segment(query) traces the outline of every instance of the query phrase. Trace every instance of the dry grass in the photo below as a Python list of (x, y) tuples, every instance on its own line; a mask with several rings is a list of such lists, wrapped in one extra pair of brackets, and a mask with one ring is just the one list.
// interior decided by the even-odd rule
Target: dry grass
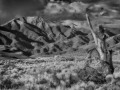
[(84, 66), (85, 63), (80, 56), (77, 58), (68, 56), (70, 57), (64, 56), (64, 57), (57, 55), (59, 56), (52, 57), (48, 57), (44, 58), (44, 57), (33, 59), (25, 59), (23, 60), (19, 59), (15, 60), (11, 60), (1, 61), (0, 68), (0, 89), (3, 90), (119, 90), (120, 88), (120, 80), (119, 76), (120, 68), (116, 68), (115, 71), (115, 77), (112, 83), (111, 84), (111, 79), (110, 75), (107, 79), (107, 83), (103, 84), (95, 84), (95, 83), (90, 81), (88, 82), (82, 81), (80, 76), (80, 71)]

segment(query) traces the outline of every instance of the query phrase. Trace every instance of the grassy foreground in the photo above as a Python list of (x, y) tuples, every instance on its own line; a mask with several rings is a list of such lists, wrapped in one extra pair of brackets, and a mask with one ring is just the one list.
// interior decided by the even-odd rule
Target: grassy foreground
[(28, 59), (20, 60), (22, 59), (10, 60), (1, 60), (0, 63), (0, 90), (120, 90), (120, 76), (119, 72), (120, 72), (118, 65), (116, 66), (115, 71), (115, 77), (113, 80), (112, 77), (109, 75), (106, 79), (107, 82), (103, 83), (95, 83), (91, 81), (86, 81), (82, 80), (81, 73), (83, 68), (85, 64), (85, 60), (83, 58), (79, 57), (67, 57), (55, 56), (53, 57), (41, 57), (34, 59)]

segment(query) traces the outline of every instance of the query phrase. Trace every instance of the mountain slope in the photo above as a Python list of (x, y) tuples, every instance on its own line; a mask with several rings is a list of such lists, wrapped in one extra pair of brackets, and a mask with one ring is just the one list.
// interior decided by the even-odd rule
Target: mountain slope
[[(90, 32), (88, 25), (86, 21), (71, 21), (78, 26), (72, 27), (72, 23), (69, 23), (65, 22), (59, 23), (45, 22), (41, 17), (37, 16), (33, 17), (26, 17), (16, 18), (10, 21), (5, 24), (0, 26), (0, 45), (2, 45), (6, 48), (1, 52), (8, 52), (20, 54), (27, 56), (36, 55), (34, 54), (45, 55), (49, 55), (60, 54), (64, 53), (77, 51), (81, 50), (81, 48), (86, 51), (95, 48), (95, 46), (93, 42), (93, 38)], [(116, 22), (112, 22), (105, 20), (97, 21), (93, 19), (92, 22), (93, 25), (96, 32), (97, 33), (98, 28), (96, 27), (102, 23), (107, 23), (102, 26), (106, 27), (106, 33), (108, 37), (107, 41), (109, 46), (110, 47), (114, 47), (115, 49), (114, 45), (120, 42), (119, 36), (120, 37), (119, 27), (115, 27), (114, 24), (117, 25)]]
[(58, 54), (62, 52), (66, 52), (68, 49), (71, 50), (75, 48), (77, 48), (82, 45), (89, 42), (89, 38), (87, 37), (87, 33), (82, 32), (77, 30), (72, 30), (71, 28), (63, 26), (64, 25), (60, 25), (54, 24), (55, 25), (50, 25), (43, 20), (42, 18), (38, 17), (27, 17), (25, 18), (18, 18), (11, 21), (1, 26), (0, 25), (0, 29), (1, 39), (0, 37), (1, 44), (3, 44), (7, 47), (9, 47), (9, 51), (19, 51), (19, 50), (25, 54), (26, 55), (30, 55), (38, 53), (41, 54), (54, 54), (54, 53)]

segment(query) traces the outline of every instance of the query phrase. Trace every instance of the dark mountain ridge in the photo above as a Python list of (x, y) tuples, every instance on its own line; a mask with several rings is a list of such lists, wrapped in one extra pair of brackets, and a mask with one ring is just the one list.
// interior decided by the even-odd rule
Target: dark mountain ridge
[(14, 49), (19, 50), (25, 53), (29, 53), (29, 55), (36, 54), (34, 53), (48, 54), (59, 53), (65, 51), (67, 51), (67, 49), (77, 48), (77, 47), (89, 42), (89, 38), (88, 38), (86, 33), (79, 31), (75, 31), (70, 28), (60, 25), (50, 26), (48, 23), (44, 22), (44, 20), (39, 17), (33, 17), (29, 18), (30, 17), (26, 18), (19, 18), (15, 19), (8, 23), (4, 25), (0, 26), (0, 32), (1, 36), (0, 41), (1, 46), (3, 43), (4, 45), (9, 47), (10, 50), (12, 50), (12, 48), (16, 48)]
[[(78, 50), (82, 48), (80, 47), (87, 47), (82, 49), (86, 51), (89, 50), (90, 50), (95, 47), (94, 43), (89, 43), (94, 40), (93, 39), (91, 34), (88, 29), (88, 27), (83, 27), (78, 29), (76, 28), (72, 28), (68, 26), (60, 24), (61, 23), (53, 23), (51, 24), (44, 21), (41, 17), (37, 16), (35, 17), (23, 17), (14, 19), (5, 24), (0, 26), (0, 45), (2, 45), (6, 48), (5, 49), (1, 51), (4, 52), (16, 53), (20, 52), (20, 54), (27, 56), (36, 55), (34, 54), (45, 55), (49, 55), (60, 54), (69, 52), (80, 51)], [(119, 43), (120, 39), (119, 38), (119, 32), (116, 33), (117, 29), (116, 28), (114, 32), (113, 29), (108, 28), (107, 30), (106, 28), (106, 33), (108, 36), (107, 43), (108, 41), (109, 46)], [(95, 23), (94, 21), (93, 25)], [(95, 29), (96, 31), (98, 30), (96, 29)], [(85, 46), (88, 45), (88, 47)], [(106, 25), (107, 27), (107, 24)]]

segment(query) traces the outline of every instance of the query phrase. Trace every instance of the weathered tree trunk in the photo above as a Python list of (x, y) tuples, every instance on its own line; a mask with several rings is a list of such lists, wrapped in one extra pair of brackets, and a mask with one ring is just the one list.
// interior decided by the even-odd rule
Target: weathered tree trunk
[(101, 25), (101, 27), (99, 27), (99, 35), (95, 33), (95, 32), (90, 21), (88, 14), (86, 14), (87, 21), (90, 27), (91, 32), (95, 42), (96, 46), (96, 50), (98, 51), (100, 58), (98, 59), (105, 61), (110, 67), (110, 71), (108, 72), (113, 73), (114, 69), (113, 67), (112, 56), (112, 51), (107, 49), (106, 42), (106, 36), (104, 32), (104, 30)]

